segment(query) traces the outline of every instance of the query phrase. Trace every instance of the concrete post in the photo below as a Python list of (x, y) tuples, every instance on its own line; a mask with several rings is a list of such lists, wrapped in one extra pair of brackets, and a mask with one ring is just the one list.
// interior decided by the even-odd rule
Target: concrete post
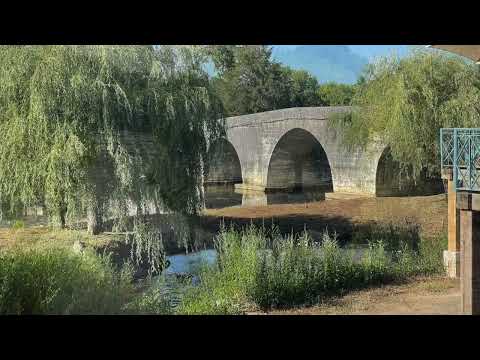
[(459, 223), (460, 213), (457, 207), (457, 201), (456, 192), (454, 192), (454, 188), (453, 175), (451, 169), (446, 169), (442, 175), (442, 177), (448, 181), (448, 190), (447, 194), (448, 200), (448, 249), (444, 251), (443, 255), (444, 263), (448, 277), (452, 278), (456, 278), (460, 276), (460, 233), (459, 235), (460, 230)]
[(467, 192), (459, 192), (457, 198), (457, 207), (460, 211), (460, 234), (461, 256), (461, 282), (462, 304), (462, 313), (470, 315), (480, 315), (480, 194)]

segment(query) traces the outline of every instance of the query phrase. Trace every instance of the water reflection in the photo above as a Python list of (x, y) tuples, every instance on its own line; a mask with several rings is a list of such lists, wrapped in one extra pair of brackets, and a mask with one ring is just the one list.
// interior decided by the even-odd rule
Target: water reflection
[(205, 249), (194, 253), (173, 255), (167, 257), (170, 263), (167, 269), (159, 276), (157, 276), (154, 286), (169, 300), (172, 307), (175, 308), (180, 304), (182, 296), (188, 289), (199, 284), (198, 272), (202, 265), (207, 264), (211, 265), (215, 263), (217, 256), (217, 252), (212, 249)]
[(213, 209), (229, 207), (234, 206), (241, 206), (243, 202), (243, 198), (242, 194), (234, 191), (234, 185), (233, 184), (229, 185), (211, 185), (205, 186), (205, 203), (207, 209)]
[(299, 190), (287, 192), (283, 191), (273, 192), (251, 191), (240, 189), (236, 189), (233, 185), (209, 185), (205, 187), (205, 200), (207, 209), (215, 209), (228, 207), (251, 206), (262, 206), (276, 204), (287, 204), (306, 203), (325, 200), (325, 190), (321, 188), (303, 191)]
[[(167, 275), (174, 275), (197, 274), (202, 265), (213, 265), (217, 258), (217, 251), (214, 249), (207, 249), (187, 254), (180, 254), (169, 256), (167, 257), (170, 263), (170, 264), (163, 274)], [(366, 245), (354, 244), (350, 244), (347, 246), (339, 248), (343, 252), (350, 253), (355, 261), (359, 262), (368, 248)]]
[(165, 271), (165, 275), (173, 274), (177, 274), (196, 273), (202, 264), (212, 264), (215, 262), (217, 253), (216, 254), (216, 250), (211, 249), (208, 249), (188, 254), (181, 254), (169, 256), (167, 257), (170, 263), (169, 267)]

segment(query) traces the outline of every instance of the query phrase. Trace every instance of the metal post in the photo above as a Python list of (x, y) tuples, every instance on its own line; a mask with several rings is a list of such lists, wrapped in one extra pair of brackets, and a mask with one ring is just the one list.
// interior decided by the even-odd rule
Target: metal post
[(444, 163), (443, 154), (443, 129), (440, 129), (440, 146), (441, 162), (441, 170), (443, 170)]

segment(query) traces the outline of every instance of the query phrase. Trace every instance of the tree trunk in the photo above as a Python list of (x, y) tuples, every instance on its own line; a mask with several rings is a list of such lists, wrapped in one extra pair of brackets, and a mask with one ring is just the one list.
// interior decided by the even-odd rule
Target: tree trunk
[(60, 202), (58, 213), (60, 226), (61, 229), (65, 229), (66, 225), (66, 220), (67, 206), (65, 200), (61, 200), (61, 204)]
[(103, 229), (103, 223), (102, 214), (99, 207), (98, 201), (94, 200), (93, 200), (87, 209), (87, 230), (90, 235), (98, 235)]
[(59, 217), (60, 227), (61, 229), (65, 229), (66, 225), (66, 210), (65, 208), (61, 208), (59, 211)]

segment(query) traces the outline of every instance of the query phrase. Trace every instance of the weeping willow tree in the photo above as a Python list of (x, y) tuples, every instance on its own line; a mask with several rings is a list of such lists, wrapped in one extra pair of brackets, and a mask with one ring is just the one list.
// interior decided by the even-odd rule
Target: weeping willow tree
[(480, 127), (480, 73), (474, 65), (452, 56), (418, 50), (402, 60), (395, 57), (385, 58), (367, 68), (364, 75), (364, 81), (358, 85), (358, 89), (353, 99), (353, 111), (344, 115), (336, 115), (331, 119), (334, 126), (342, 129), (344, 143), (348, 146), (363, 146), (372, 141), (381, 141), (385, 144), (389, 145), (393, 159), (400, 164), (403, 173), (414, 178), (421, 173), (431, 176), (438, 176), (440, 163), (439, 142), (439, 129), (443, 127)]
[(157, 207), (184, 214), (195, 214), (203, 204), (201, 182), (208, 165), (205, 161), (208, 144), (223, 135), (221, 104), (211, 88), (208, 76), (202, 68), (202, 57), (193, 48), (166, 46), (155, 48), (151, 46), (0, 46), (0, 207), (2, 216), (16, 216), (19, 209), (32, 206), (44, 206), (53, 222), (60, 226), (86, 215), (90, 231), (96, 233), (100, 230), (108, 209), (114, 209), (114, 218), (121, 219), (127, 215), (129, 206), (134, 205), (140, 214), (146, 211), (146, 204), (153, 201)]

